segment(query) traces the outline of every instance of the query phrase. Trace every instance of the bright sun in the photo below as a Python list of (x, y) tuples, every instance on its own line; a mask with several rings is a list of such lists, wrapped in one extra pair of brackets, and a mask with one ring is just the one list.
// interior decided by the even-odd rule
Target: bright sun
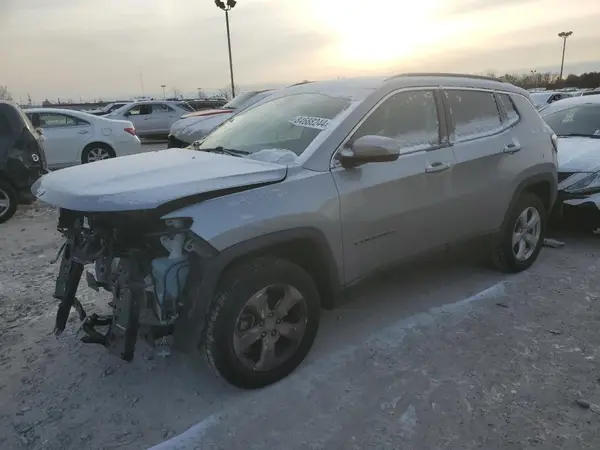
[(338, 38), (339, 44), (336, 55), (340, 62), (371, 64), (377, 65), (391, 62), (397, 59), (411, 55), (419, 45), (430, 40), (432, 24), (428, 20), (441, 0), (317, 0), (314, 4), (314, 16)]

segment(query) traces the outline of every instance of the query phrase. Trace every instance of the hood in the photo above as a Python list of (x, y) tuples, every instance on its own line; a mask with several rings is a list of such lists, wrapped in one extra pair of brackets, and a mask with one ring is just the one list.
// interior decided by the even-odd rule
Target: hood
[(32, 192), (38, 199), (58, 207), (79, 211), (95, 212), (108, 211), (125, 211), (155, 208), (165, 203), (189, 196), (231, 188), (278, 182), (286, 178), (287, 167), (283, 165), (250, 159), (183, 149), (169, 149), (160, 151), (121, 157), (68, 168), (50, 173), (40, 178), (32, 187)]
[(219, 125), (231, 117), (233, 113), (228, 114), (223, 114), (206, 118), (188, 123), (187, 126), (177, 129), (175, 133), (171, 133), (180, 140), (190, 144), (197, 140), (201, 139)]
[(212, 109), (197, 111), (190, 113), (185, 114), (181, 117), (183, 118), (196, 117), (211, 116), (221, 114), (231, 113), (235, 111), (232, 109), (223, 109), (219, 108), (221, 109)]
[(566, 137), (558, 139), (558, 154), (559, 172), (594, 172), (600, 169), (600, 139), (581, 137)]

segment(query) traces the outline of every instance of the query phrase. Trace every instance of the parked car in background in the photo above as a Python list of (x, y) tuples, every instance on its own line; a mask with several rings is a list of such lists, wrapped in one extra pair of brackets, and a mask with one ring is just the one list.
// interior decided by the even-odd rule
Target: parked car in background
[(561, 100), (572, 97), (570, 93), (565, 92), (547, 91), (541, 91), (539, 92), (531, 92), (530, 94), (531, 100), (535, 108), (539, 110), (550, 104), (555, 102)]
[(183, 116), (181, 120), (173, 124), (168, 137), (169, 141), (168, 146), (170, 148), (176, 147), (181, 148), (185, 147), (200, 139), (229, 118), (255, 104), (266, 97), (272, 94), (274, 90), (253, 91), (240, 94), (220, 108), (194, 112)]
[(61, 109), (45, 108), (31, 108), (26, 110), (26, 114), (33, 124), (43, 130), (44, 138), (43, 145), (48, 163), (49, 169), (58, 169), (69, 166), (137, 153), (141, 151), (141, 143), (136, 134), (135, 127), (131, 121), (110, 119), (106, 116), (99, 117), (78, 111)]
[(130, 102), (112, 102), (114, 103), (110, 103), (103, 107), (95, 110), (83, 111), (89, 114), (100, 116), (102, 116), (110, 113), (124, 106)]
[(196, 111), (202, 111), (200, 110), (219, 108), (223, 106), (227, 103), (226, 100), (210, 99), (194, 99), (185, 101)]
[(27, 204), (32, 202), (36, 199), (31, 192), (31, 187), (38, 178), (47, 172), (46, 159), (42, 146), (40, 132), (35, 130), (32, 124), (20, 108), (13, 102), (0, 101), (0, 223), (6, 222), (14, 215), (19, 204)]
[(127, 120), (132, 122), (140, 137), (164, 135), (168, 135), (172, 125), (179, 120), (185, 114), (194, 112), (193, 108), (185, 102), (181, 101), (140, 101), (130, 103), (104, 116), (111, 119)]
[(582, 226), (592, 229), (600, 227), (600, 96), (584, 96), (564, 100), (551, 105), (540, 112), (543, 119), (554, 131), (558, 138), (558, 159), (559, 163), (558, 176), (558, 184), (559, 195), (555, 213), (557, 218), (563, 218), (569, 215)]
[[(64, 331), (84, 264), (95, 263), (95, 274), (87, 274), (89, 286), (111, 292), (112, 316), (89, 316), (82, 328), (88, 342), (99, 342), (127, 361), (133, 357), (138, 333), (153, 344), (171, 333), (176, 347), (202, 353), (216, 372), (238, 387), (256, 388), (276, 382), (294, 370), (309, 352), (317, 333), (321, 308), (334, 307), (342, 289), (394, 264), (433, 249), (481, 235), (489, 239), (490, 255), (503, 271), (518, 272), (529, 268), (538, 257), (545, 236), (546, 214), (552, 207), (557, 193), (556, 152), (551, 131), (531, 105), (527, 91), (492, 78), (446, 74), (409, 74), (390, 77), (316, 82), (281, 89), (227, 121), (190, 149), (172, 149), (96, 163), (46, 175), (34, 187), (39, 199), (61, 208), (59, 226), (68, 242), (57, 280), (57, 297), (60, 301), (55, 330)], [(109, 325), (105, 336), (94, 328)]]

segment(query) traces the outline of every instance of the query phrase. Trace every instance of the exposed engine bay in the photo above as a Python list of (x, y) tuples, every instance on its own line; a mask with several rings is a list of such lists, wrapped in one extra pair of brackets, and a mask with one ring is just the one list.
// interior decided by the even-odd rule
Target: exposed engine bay
[[(195, 242), (187, 237), (190, 224), (184, 219), (161, 220), (155, 211), (148, 211), (97, 213), (83, 213), (61, 209), (58, 228), (66, 240), (61, 250), (62, 255), (54, 296), (59, 302), (54, 333), (59, 336), (65, 329), (71, 308), (75, 308), (81, 321), (80, 331), (84, 333), (82, 342), (101, 344), (124, 360), (129, 362), (133, 357), (138, 336), (143, 336), (151, 346), (171, 335), (182, 303), (182, 297), (189, 273), (188, 254), (194, 250)], [(111, 296), (109, 304), (113, 314), (104, 315), (94, 314), (88, 315), (75, 295), (85, 271), (86, 284), (95, 291), (106, 290)]]

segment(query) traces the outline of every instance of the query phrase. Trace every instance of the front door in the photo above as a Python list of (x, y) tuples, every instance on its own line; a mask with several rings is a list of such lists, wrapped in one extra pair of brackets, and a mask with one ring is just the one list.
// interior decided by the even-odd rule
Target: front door
[(348, 142), (366, 135), (379, 135), (396, 139), (401, 154), (396, 162), (371, 163), (353, 168), (333, 167), (332, 173), (340, 195), (345, 271), (345, 281), (349, 283), (397, 261), (443, 244), (447, 241), (447, 227), (451, 227), (453, 189), (451, 184), (453, 167), (455, 160), (453, 151), (441, 138), (440, 125), (443, 115), (439, 113), (438, 102), (433, 89), (399, 91), (389, 96), (375, 108), (353, 134)]
[(150, 124), (152, 128), (152, 133), (157, 134), (168, 134), (173, 123), (181, 117), (176, 117), (176, 112), (173, 108), (166, 104), (161, 103), (157, 103), (152, 105), (152, 114)]
[(139, 104), (129, 109), (125, 114), (125, 119), (131, 121), (135, 128), (138, 135), (146, 135), (151, 133), (152, 125), (152, 105), (148, 104)]

